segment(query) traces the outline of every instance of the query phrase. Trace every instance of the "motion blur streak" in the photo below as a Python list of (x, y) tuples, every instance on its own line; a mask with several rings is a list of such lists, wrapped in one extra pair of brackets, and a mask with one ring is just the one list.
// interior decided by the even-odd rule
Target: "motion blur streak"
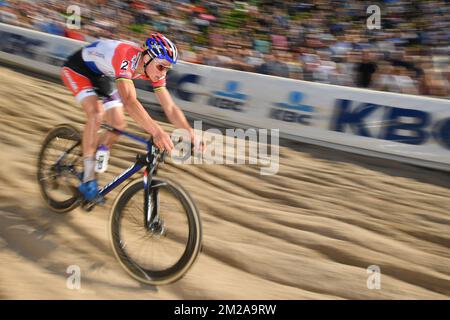
[[(204, 248), (200, 258), (184, 279), (172, 285), (154, 288), (137, 283), (120, 268), (109, 247), (107, 228), (110, 203), (87, 214), (79, 209), (65, 215), (50, 212), (39, 194), (35, 177), (37, 152), (47, 130), (59, 123), (72, 123), (82, 127), (84, 114), (67, 89), (60, 85), (31, 77), (0, 67), (0, 262), (0, 298), (98, 299), (103, 298), (144, 299), (314, 299), (343, 298), (358, 299), (395, 298), (448, 299), (450, 290), (450, 238), (448, 232), (450, 199), (449, 174), (388, 161), (369, 158), (302, 144), (293, 144), (280, 148), (280, 167), (277, 176), (261, 176), (257, 166), (190, 165), (182, 166), (167, 164), (161, 169), (160, 174), (182, 182), (196, 200), (203, 218), (204, 230)], [(112, 151), (110, 170), (102, 179), (102, 183), (128, 166), (133, 159), (137, 146), (122, 138)], [(367, 266), (378, 265), (382, 273), (380, 290), (368, 290), (367, 285)], [(66, 288), (67, 268), (72, 265), (80, 266), (81, 287), (78, 291)], [(137, 126), (130, 123), (130, 130), (137, 133)], [(163, 122), (164, 129), (173, 129)]]

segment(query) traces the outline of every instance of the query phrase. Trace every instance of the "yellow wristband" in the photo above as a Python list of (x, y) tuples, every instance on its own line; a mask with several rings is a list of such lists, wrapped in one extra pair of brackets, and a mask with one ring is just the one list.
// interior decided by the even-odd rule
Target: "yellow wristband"
[(120, 80), (125, 81), (129, 81), (133, 82), (133, 80), (125, 78), (118, 78), (114, 80), (117, 81), (122, 81)]

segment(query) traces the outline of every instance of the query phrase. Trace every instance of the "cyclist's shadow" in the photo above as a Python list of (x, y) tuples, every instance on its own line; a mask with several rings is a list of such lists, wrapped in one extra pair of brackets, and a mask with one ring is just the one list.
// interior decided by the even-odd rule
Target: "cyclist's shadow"
[[(71, 244), (68, 250), (72, 251), (76, 256), (72, 261), (80, 260), (91, 261), (88, 271), (100, 272), (107, 267), (115, 273), (119, 273), (121, 277), (133, 282), (133, 285), (119, 284), (115, 281), (113, 286), (119, 288), (130, 290), (136, 290), (136, 283), (140, 289), (158, 292), (157, 287), (139, 282), (128, 276), (120, 267), (114, 257), (113, 252), (107, 243), (74, 223), (74, 219), (79, 218), (82, 213), (78, 209), (70, 213), (60, 214), (51, 212), (47, 207), (41, 206), (33, 208), (32, 212), (13, 205), (0, 206), (0, 248), (9, 250), (29, 261), (37, 264), (53, 274), (59, 274), (64, 278), (68, 277), (66, 270), (70, 264), (55, 261), (51, 262), (51, 254), (63, 244)], [(58, 227), (70, 228), (76, 234), (83, 238), (89, 243), (90, 247), (76, 245), (76, 242), (70, 242), (62, 233), (58, 231)], [(112, 285), (112, 284), (97, 278), (90, 277), (88, 282), (99, 285)]]

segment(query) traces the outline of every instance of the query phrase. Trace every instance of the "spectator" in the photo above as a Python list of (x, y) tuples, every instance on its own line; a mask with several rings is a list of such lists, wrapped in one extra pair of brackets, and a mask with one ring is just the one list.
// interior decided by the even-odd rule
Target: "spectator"
[(394, 72), (394, 67), (388, 61), (380, 63), (376, 72), (373, 76), (373, 89), (391, 92), (398, 92), (399, 88), (396, 82)]
[(268, 54), (264, 57), (266, 62), (261, 65), (258, 69), (257, 72), (268, 75), (270, 75), (282, 77), (289, 77), (289, 69), (287, 65), (281, 61), (282, 54), (279, 52), (274, 53), (276, 54)]
[(300, 59), (298, 54), (293, 52), (294, 53), (287, 53), (288, 56), (287, 63), (289, 71), (289, 77), (293, 79), (302, 80), (303, 80), (303, 66)]
[(219, 66), (220, 62), (218, 58), (217, 51), (217, 50), (213, 47), (210, 48), (205, 50), (203, 59), (203, 63), (210, 66)]
[(400, 66), (396, 66), (396, 73), (395, 77), (394, 77), (397, 83), (399, 89), (398, 92), (408, 94), (418, 94), (418, 90), (417, 83), (416, 81), (412, 79), (411, 74), (412, 76), (412, 72), (405, 67)]
[(411, 78), (408, 69), (402, 66), (395, 66), (387, 62), (383, 62), (379, 67), (379, 68), (374, 76), (373, 87), (378, 90), (410, 94), (419, 94), (417, 82)]
[(368, 50), (364, 50), (363, 53), (361, 62), (357, 63), (356, 68), (356, 80), (355, 82), (357, 87), (364, 88), (368, 88), (371, 84), (372, 76), (376, 69), (377, 68), (376, 64), (373, 60), (374, 55)]
[(249, 49), (246, 50), (245, 58), (245, 62), (249, 67), (251, 71), (255, 71), (258, 68), (264, 63), (263, 54), (255, 50)]
[(318, 64), (313, 73), (313, 76), (314, 80), (318, 82), (330, 84), (332, 82), (332, 78), (335, 77), (336, 73), (336, 63), (332, 61), (329, 53), (325, 51), (321, 51), (323, 52), (319, 52), (319, 60)]
[(65, 28), (64, 31), (64, 36), (73, 39), (83, 41), (85, 41), (85, 36), (81, 33), (75, 30), (67, 28)]
[(450, 93), (449, 87), (449, 82), (444, 78), (442, 73), (432, 68), (428, 68), (424, 70), (424, 81), (425, 85), (428, 89), (428, 94), (434, 96), (448, 97)]
[(301, 59), (303, 63), (304, 67), (304, 72), (303, 76), (304, 80), (309, 81), (314, 81), (314, 74), (316, 70), (319, 66), (320, 65), (320, 61), (319, 56), (314, 53), (315, 51), (312, 49), (305, 48), (303, 51), (301, 55)]
[(340, 63), (341, 64), (336, 64), (336, 68), (334, 73), (330, 75), (330, 83), (335, 85), (348, 86), (353, 86), (354, 82), (353, 79), (350, 74), (346, 73), (345, 69), (344, 64)]
[[(372, 3), (367, 0), (349, 2), (344, 0), (274, 1), (254, 1), (251, 5), (244, 1), (179, 0), (101, 1), (75, 1), (82, 9), (82, 28), (78, 30), (65, 30), (66, 2), (49, 0), (22, 1), (14, 0), (0, 0), (1, 19), (9, 19), (8, 23), (30, 27), (42, 31), (77, 39), (91, 41), (96, 38), (109, 38), (138, 41), (146, 34), (156, 31), (172, 34), (180, 48), (182, 60), (300, 79), (368, 88), (382, 87), (386, 90), (400, 92), (416, 92), (444, 97), (449, 95), (450, 86), (448, 76), (450, 45), (450, 2), (441, 0), (416, 1), (408, 0), (383, 2), (382, 30), (368, 30), (361, 28), (361, 22), (367, 17), (365, 9)], [(381, 70), (377, 70), (377, 63), (383, 66)]]
[(186, 43), (181, 43), (178, 43), (178, 45), (180, 53), (180, 60), (187, 61), (185, 62), (197, 63), (197, 57), (196, 53), (192, 50), (190, 48)]

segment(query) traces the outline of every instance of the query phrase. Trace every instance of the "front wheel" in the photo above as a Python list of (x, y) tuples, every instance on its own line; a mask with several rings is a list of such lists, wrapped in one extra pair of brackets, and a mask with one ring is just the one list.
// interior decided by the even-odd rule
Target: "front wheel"
[(135, 180), (122, 189), (113, 206), (110, 221), (110, 231), (112, 247), (116, 257), (124, 269), (134, 278), (141, 282), (153, 285), (164, 285), (178, 280), (186, 273), (195, 261), (201, 248), (202, 232), (200, 217), (198, 210), (189, 195), (177, 184), (169, 180), (164, 180), (153, 178), (149, 204), (152, 210), (157, 210), (158, 219), (152, 228), (146, 227), (144, 212), (144, 184), (143, 179)]

